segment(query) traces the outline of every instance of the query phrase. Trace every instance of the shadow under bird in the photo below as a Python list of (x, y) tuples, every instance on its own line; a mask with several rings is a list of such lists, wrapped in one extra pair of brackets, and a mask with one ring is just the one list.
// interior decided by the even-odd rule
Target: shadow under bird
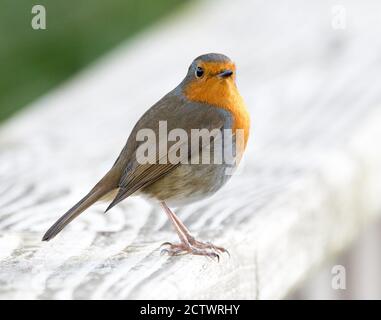
[[(106, 212), (123, 200), (133, 195), (143, 196), (160, 203), (180, 238), (180, 243), (164, 243), (167, 247), (163, 251), (170, 255), (193, 254), (219, 258), (219, 254), (228, 250), (213, 244), (196, 240), (186, 227), (168, 206), (178, 207), (208, 197), (220, 189), (231, 176), (226, 170), (231, 170), (232, 165), (225, 163), (199, 163), (192, 161), (196, 154), (193, 148), (186, 148), (185, 156), (176, 163), (159, 161), (170, 156), (174, 141), (167, 141), (165, 150), (155, 150), (157, 162), (151, 163), (141, 163), (137, 158), (138, 147), (145, 143), (136, 138), (140, 129), (150, 129), (158, 135), (159, 121), (166, 121), (168, 131), (178, 128), (183, 129), (190, 138), (192, 129), (202, 129), (222, 131), (231, 129), (236, 160), (233, 167), (237, 166), (247, 144), (250, 124), (249, 114), (235, 83), (236, 66), (227, 56), (215, 53), (198, 56), (190, 66), (186, 76), (181, 83), (145, 112), (135, 125), (123, 149), (112, 167), (87, 195), (61, 217), (43, 236), (43, 242), (53, 238), (68, 224), (85, 210), (98, 201), (111, 200)], [(212, 138), (204, 145), (198, 141), (201, 152), (207, 148), (211, 158), (217, 152), (216, 141)], [(236, 137), (239, 130), (243, 133), (242, 143), (238, 143)]]

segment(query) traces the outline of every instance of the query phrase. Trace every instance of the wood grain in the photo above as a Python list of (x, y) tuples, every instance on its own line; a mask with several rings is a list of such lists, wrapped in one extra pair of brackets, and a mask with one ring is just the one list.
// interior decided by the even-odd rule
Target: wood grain
[[(224, 1), (201, 1), (186, 11), (142, 34), (130, 43), (124, 44), (94, 65), (36, 102), (0, 129), (0, 298), (45, 299), (149, 299), (282, 298), (325, 260), (347, 247), (365, 225), (371, 223), (381, 211), (381, 151), (379, 145), (381, 134), (381, 40), (379, 26), (381, 3), (374, 1), (342, 1), (347, 13), (347, 29), (337, 31), (331, 27), (331, 11), (334, 1), (307, 2), (303, 1)], [(160, 257), (160, 243), (175, 240), (176, 236), (161, 210), (142, 199), (132, 198), (103, 215), (105, 205), (98, 205), (88, 210), (53, 241), (44, 244), (40, 240), (45, 230), (67, 209), (83, 196), (112, 164), (124, 144), (133, 125), (144, 111), (179, 82), (194, 57), (210, 51), (223, 52), (235, 60), (238, 68), (238, 86), (250, 109), (253, 125), (247, 152), (239, 171), (226, 186), (212, 198), (178, 210), (179, 215), (196, 236), (228, 248), (231, 254), (217, 263), (202, 257)]]

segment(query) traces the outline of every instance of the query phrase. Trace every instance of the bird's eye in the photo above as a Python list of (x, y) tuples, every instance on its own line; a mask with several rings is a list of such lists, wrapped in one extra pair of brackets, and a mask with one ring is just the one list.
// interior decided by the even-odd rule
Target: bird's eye
[(203, 68), (199, 67), (197, 67), (195, 74), (197, 78), (201, 78), (203, 76), (204, 72)]

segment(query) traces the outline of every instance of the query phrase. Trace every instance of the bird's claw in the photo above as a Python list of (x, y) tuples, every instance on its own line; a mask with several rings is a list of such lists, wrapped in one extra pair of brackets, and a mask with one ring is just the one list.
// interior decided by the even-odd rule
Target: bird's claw
[[(166, 246), (170, 246), (173, 244), (170, 242), (165, 242), (161, 244), (160, 247), (160, 248)], [(165, 250), (164, 248), (163, 250)]]
[(229, 258), (231, 257), (230, 252), (226, 249), (225, 248), (213, 245), (210, 241), (207, 241), (206, 244), (207, 245), (211, 248), (220, 253), (226, 253), (229, 257)]
[(186, 254), (189, 254), (205, 256), (212, 259), (212, 260), (217, 259), (217, 262), (220, 262), (220, 253), (226, 253), (230, 256), (229, 252), (224, 248), (216, 246), (209, 242), (205, 243), (197, 241), (193, 241), (193, 243), (189, 242), (184, 242), (173, 244), (169, 242), (165, 242), (159, 247), (168, 246), (168, 248), (161, 249), (161, 255), (167, 254), (170, 256), (174, 256)]

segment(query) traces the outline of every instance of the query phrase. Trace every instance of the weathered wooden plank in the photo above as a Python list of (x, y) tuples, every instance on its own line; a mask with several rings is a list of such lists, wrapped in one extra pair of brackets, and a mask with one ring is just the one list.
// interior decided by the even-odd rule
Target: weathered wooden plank
[[(374, 1), (361, 2), (343, 1), (348, 15), (347, 29), (332, 30), (330, 18), (333, 1), (320, 1), (314, 4), (296, 0), (285, 3), (244, 1), (212, 1), (199, 4), (173, 21), (159, 26), (119, 49), (52, 93), (37, 101), (30, 108), (7, 123), (0, 132), (0, 298), (90, 299), (179, 298), (282, 298), (325, 258), (345, 248), (361, 229), (375, 218), (381, 206), (381, 156), (377, 138), (381, 137), (381, 84), (379, 80), (381, 43), (377, 26), (381, 4)], [(208, 51), (223, 52), (235, 59), (239, 69), (238, 84), (252, 114), (253, 132), (242, 168), (229, 184), (212, 198), (178, 210), (180, 216), (196, 235), (229, 248), (232, 258), (225, 258), (218, 264), (201, 257), (160, 257), (159, 244), (177, 238), (162, 212), (141, 199), (132, 198), (105, 215), (103, 205), (91, 208), (52, 242), (40, 243), (41, 235), (64, 211), (81, 197), (111, 165), (138, 117), (163, 94), (176, 85), (195, 56)]]

